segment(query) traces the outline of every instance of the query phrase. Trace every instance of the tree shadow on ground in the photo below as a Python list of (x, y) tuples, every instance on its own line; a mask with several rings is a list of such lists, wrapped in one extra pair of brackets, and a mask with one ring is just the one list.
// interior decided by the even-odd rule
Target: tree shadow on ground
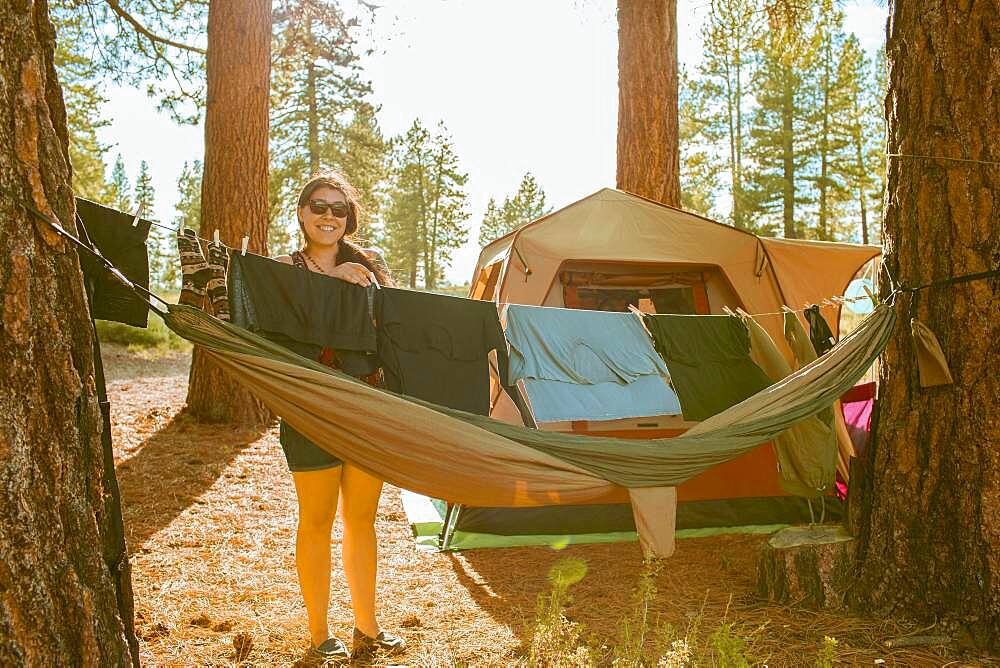
[(168, 525), (191, 505), (199, 502), (199, 497), (215, 483), (226, 468), (240, 452), (262, 437), (269, 427), (244, 428), (226, 424), (203, 424), (180, 412), (144, 441), (135, 454), (117, 465), (116, 474), (121, 492), (126, 536), (130, 551), (138, 551), (151, 536)]

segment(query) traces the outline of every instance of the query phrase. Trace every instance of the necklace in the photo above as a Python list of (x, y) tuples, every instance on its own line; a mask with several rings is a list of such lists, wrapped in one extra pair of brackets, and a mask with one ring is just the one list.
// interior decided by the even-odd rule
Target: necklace
[(321, 266), (306, 252), (302, 250), (302, 254), (310, 264), (311, 264), (321, 273), (325, 275), (329, 275), (329, 273)]

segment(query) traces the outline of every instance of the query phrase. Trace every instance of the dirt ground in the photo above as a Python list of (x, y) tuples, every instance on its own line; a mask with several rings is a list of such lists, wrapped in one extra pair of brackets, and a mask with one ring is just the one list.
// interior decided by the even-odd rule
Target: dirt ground
[[(103, 357), (107, 369), (117, 467), (132, 565), (142, 664), (149, 666), (295, 665), (309, 644), (294, 568), (295, 503), (292, 484), (277, 439), (276, 427), (260, 431), (198, 424), (178, 415), (185, 400), (189, 353), (142, 355), (106, 344)], [(548, 571), (567, 555), (584, 561), (586, 576), (571, 588), (567, 617), (581, 626), (584, 636), (609, 646), (617, 643), (620, 619), (634, 609), (632, 589), (643, 566), (637, 544), (479, 550), (454, 555), (416, 552), (396, 488), (386, 487), (378, 513), (381, 625), (408, 638), (409, 650), (394, 663), (417, 666), (502, 666), (524, 663), (538, 597), (549, 590)], [(752, 594), (755, 555), (762, 538), (753, 535), (682, 540), (659, 577), (650, 618), (670, 623), (681, 634), (695, 623), (708, 632), (725, 620), (748, 640), (748, 649), (757, 660), (771, 666), (813, 665), (824, 636), (837, 637), (837, 664), (868, 665), (986, 665), (992, 661), (961, 659), (944, 649), (888, 650), (884, 641), (923, 630), (888, 620), (868, 620), (758, 604)], [(330, 615), (333, 632), (348, 640), (352, 627), (348, 591), (338, 569), (340, 532), (339, 521), (334, 536), (334, 572)]]

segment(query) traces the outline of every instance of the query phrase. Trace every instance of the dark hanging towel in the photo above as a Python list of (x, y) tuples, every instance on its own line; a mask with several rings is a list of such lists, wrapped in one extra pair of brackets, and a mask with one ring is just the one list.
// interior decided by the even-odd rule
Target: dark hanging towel
[(771, 385), (769, 378), (750, 358), (750, 340), (746, 326), (737, 318), (729, 316), (679, 315), (647, 315), (643, 318), (654, 340), (655, 348), (665, 362), (670, 372), (671, 381), (679, 398), (684, 418), (691, 421), (702, 421), (722, 411)]
[(805, 309), (804, 314), (810, 329), (810, 339), (816, 351), (817, 355), (823, 355), (835, 345), (836, 341), (830, 329), (820, 311), (820, 307), (815, 304)]
[(448, 407), (487, 416), (491, 407), (488, 353), (492, 350), (496, 351), (500, 381), (524, 415), (524, 405), (516, 391), (508, 388), (508, 350), (494, 303), (394, 288), (383, 288), (376, 293), (376, 312), (379, 352), (387, 389)]
[[(77, 212), (88, 237), (104, 257), (117, 267), (130, 281), (148, 290), (149, 286), (149, 268), (146, 242), (150, 229), (150, 221), (142, 219), (133, 227), (133, 216), (82, 198), (76, 198)], [(87, 253), (80, 253), (80, 260), (83, 273), (92, 287), (91, 313), (94, 318), (119, 322), (137, 327), (147, 327), (148, 303), (140, 296), (117, 280), (106, 268)]]
[(329, 360), (346, 373), (360, 377), (377, 372), (376, 337), (372, 317), (372, 294), (374, 287), (364, 288), (339, 279), (313, 272), (257, 255), (232, 252), (227, 277), (232, 323), (259, 334), (313, 360), (332, 354), (336, 358)]

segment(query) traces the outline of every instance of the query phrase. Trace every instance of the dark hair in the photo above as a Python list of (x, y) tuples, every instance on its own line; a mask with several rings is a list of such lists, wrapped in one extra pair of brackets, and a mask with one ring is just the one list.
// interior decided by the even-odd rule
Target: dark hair
[[(358, 191), (340, 172), (330, 170), (315, 174), (300, 190), (297, 205), (299, 209), (307, 205), (313, 193), (319, 188), (324, 186), (337, 190), (343, 195), (348, 206), (347, 223), (344, 236), (339, 242), (339, 248), (336, 263), (353, 262), (363, 265), (375, 275), (381, 285), (391, 285), (392, 281), (384, 267), (378, 262), (373, 261), (358, 244), (346, 237), (355, 234), (358, 228), (358, 221), (363, 212)], [(301, 228), (303, 222), (297, 217)]]

